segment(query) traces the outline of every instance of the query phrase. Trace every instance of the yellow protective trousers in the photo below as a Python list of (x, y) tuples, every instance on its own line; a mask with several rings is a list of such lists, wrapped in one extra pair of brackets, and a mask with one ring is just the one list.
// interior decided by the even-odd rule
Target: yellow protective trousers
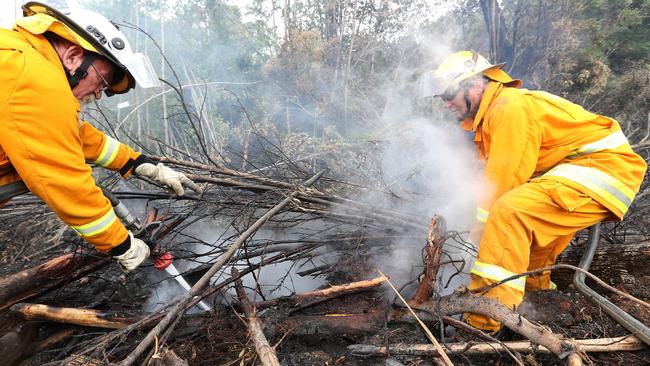
[[(611, 213), (605, 206), (583, 193), (560, 182), (539, 178), (512, 189), (497, 199), (490, 211), (479, 246), (477, 259), (472, 268), (469, 289), (474, 290), (497, 282), (516, 274), (549, 266), (555, 263), (557, 257), (566, 247), (576, 232), (606, 219)], [(496, 299), (509, 308), (516, 309), (523, 299), (524, 292), (550, 288), (550, 273), (546, 272), (527, 279), (519, 278), (500, 285), (480, 294), (489, 298)], [(494, 320), (480, 314), (465, 314), (466, 322), (477, 328), (494, 332), (500, 330), (500, 324)]]

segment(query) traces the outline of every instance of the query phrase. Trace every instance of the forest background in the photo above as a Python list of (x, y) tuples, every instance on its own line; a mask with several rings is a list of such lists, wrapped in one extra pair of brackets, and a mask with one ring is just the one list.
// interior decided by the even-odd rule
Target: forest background
[[(259, 0), (237, 1), (205, 0), (49, 0), (50, 4), (62, 8), (76, 4), (99, 12), (114, 20), (128, 36), (134, 49), (147, 54), (164, 83), (161, 88), (143, 89), (101, 100), (86, 111), (85, 117), (118, 139), (148, 153), (225, 166), (248, 173), (286, 180), (289, 171), (297, 178), (326, 167), (331, 181), (346, 182), (321, 188), (378, 205), (399, 208), (420, 219), (424, 229), (433, 213), (442, 214), (455, 230), (467, 229), (474, 219), (475, 198), (479, 191), (480, 165), (474, 157), (471, 134), (462, 131), (436, 100), (425, 100), (419, 97), (419, 77), (452, 52), (472, 48), (495, 62), (506, 62), (504, 69), (514, 77), (523, 79), (525, 88), (546, 90), (583, 105), (586, 109), (618, 119), (634, 149), (647, 160), (650, 156), (650, 1), (630, 0), (550, 1), (322, 0)], [(630, 231), (646, 237), (647, 188), (644, 184), (620, 232), (623, 239)]]
[[(337, 280), (351, 282), (350, 269), (361, 270), (352, 257), (368, 257), (399, 284), (416, 279), (422, 263), (421, 243), (433, 214), (442, 214), (451, 231), (465, 231), (473, 222), (481, 168), (473, 150), (471, 134), (463, 131), (437, 100), (423, 100), (419, 94), (419, 76), (435, 67), (449, 53), (472, 48), (496, 63), (506, 62), (505, 71), (524, 81), (524, 88), (545, 90), (582, 105), (588, 110), (618, 119), (634, 150), (650, 161), (650, 1), (487, 0), (451, 1), (423, 0), (257, 0), (237, 1), (203, 0), (47, 0), (61, 9), (73, 4), (95, 10), (114, 20), (128, 36), (133, 48), (148, 55), (163, 82), (160, 88), (134, 90), (128, 94), (104, 98), (84, 110), (84, 117), (114, 137), (146, 153), (230, 169), (229, 179), (245, 173), (294, 186), (325, 167), (327, 172), (316, 188), (340, 199), (326, 209), (327, 220), (313, 220), (323, 213), (308, 201), (255, 235), (261, 247), (265, 240), (282, 244), (317, 240), (320, 245), (342, 232), (390, 238), (391, 246), (371, 244), (362, 252), (355, 241), (337, 258), (334, 244), (318, 252), (326, 259), (312, 260), (314, 268), (343, 268)], [(175, 200), (137, 179), (121, 180), (116, 174), (96, 169), (97, 180), (127, 198), (129, 207), (141, 215), (147, 196), (167, 212), (191, 213), (193, 219), (174, 236), (175, 264), (182, 270), (204, 263), (206, 252), (214, 257), (277, 197), (247, 192), (248, 183), (209, 187), (203, 201)], [(0, 261), (20, 267), (22, 262), (50, 257), (64, 250), (59, 239), (67, 229), (43, 206), (37, 215), (28, 205), (36, 200), (13, 200), (1, 213), (0, 240), (6, 238)], [(608, 223), (602, 237), (620, 256), (599, 261), (607, 268), (616, 260), (620, 266), (636, 262), (621, 260), (629, 247), (639, 263), (647, 252), (634, 246), (650, 236), (647, 214), (650, 206), (646, 181), (623, 223)], [(114, 280), (120, 276), (118, 267), (112, 267), (113, 276), (95, 276), (95, 286), (68, 286), (80, 291), (110, 292), (111, 309), (139, 306), (149, 294), (149, 286), (127, 288), (135, 295), (126, 297), (127, 287)], [(159, 307), (177, 295), (162, 284), (153, 293), (148, 310)], [(93, 307), (87, 300), (105, 297), (83, 293), (67, 303), (59, 292), (56, 304)], [(645, 293), (640, 281), (648, 278), (633, 271), (645, 266), (630, 265), (628, 286)], [(285, 281), (286, 269), (262, 276), (273, 290)], [(372, 206), (406, 215), (393, 215), (380, 226)], [(290, 293), (311, 290), (321, 285), (293, 281)], [(624, 277), (608, 277), (609, 282), (619, 285)], [(138, 272), (141, 280), (155, 270)], [(163, 282), (158, 274), (148, 282)], [(402, 241), (396, 234), (410, 234)], [(340, 212), (347, 203), (349, 212)]]

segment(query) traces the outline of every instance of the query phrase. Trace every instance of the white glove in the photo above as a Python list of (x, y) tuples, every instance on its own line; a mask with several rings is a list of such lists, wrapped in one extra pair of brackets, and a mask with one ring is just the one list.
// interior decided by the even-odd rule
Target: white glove
[(148, 258), (150, 254), (150, 250), (145, 242), (137, 238), (135, 238), (131, 232), (129, 232), (130, 240), (130, 248), (124, 253), (120, 255), (112, 257), (121, 265), (125, 272), (129, 272), (134, 270)]
[(161, 163), (154, 165), (150, 163), (142, 163), (135, 168), (135, 174), (150, 178), (170, 188), (176, 195), (181, 196), (184, 194), (184, 186), (189, 188), (200, 194), (201, 189), (192, 181), (183, 174), (165, 166)]

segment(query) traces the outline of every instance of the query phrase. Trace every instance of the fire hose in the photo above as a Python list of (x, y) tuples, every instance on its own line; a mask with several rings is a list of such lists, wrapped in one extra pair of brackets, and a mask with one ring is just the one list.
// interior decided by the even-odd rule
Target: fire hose
[(173, 260), (173, 255), (168, 251), (163, 252), (160, 246), (154, 241), (156, 229), (157, 231), (162, 224), (160, 221), (155, 221), (145, 226), (140, 221), (113, 193), (104, 187), (100, 187), (105, 195), (109, 200), (116, 215), (127, 229), (137, 238), (142, 240), (149, 246), (152, 260), (156, 269), (164, 270), (172, 264)]
[[(586, 285), (585, 281), (586, 275), (582, 272), (576, 272), (573, 279), (574, 284), (580, 293), (587, 297), (591, 302), (601, 306), (604, 312), (606, 313), (641, 340), (647, 345), (650, 345), (650, 329), (645, 325), (618, 307)], [(600, 232), (600, 222), (589, 228), (588, 244), (585, 252), (578, 266), (588, 272), (599, 242)]]
[[(168, 251), (163, 251), (161, 247), (157, 242), (157, 232), (162, 228), (162, 222), (156, 221), (143, 225), (137, 217), (110, 191), (104, 187), (100, 187), (105, 195), (110, 201), (116, 215), (128, 230), (137, 238), (142, 240), (149, 246), (152, 260), (155, 268), (159, 270), (164, 270), (168, 273), (188, 292), (191, 287), (178, 271), (173, 264), (173, 255)], [(204, 310), (209, 311), (213, 309), (201, 300), (197, 305)]]

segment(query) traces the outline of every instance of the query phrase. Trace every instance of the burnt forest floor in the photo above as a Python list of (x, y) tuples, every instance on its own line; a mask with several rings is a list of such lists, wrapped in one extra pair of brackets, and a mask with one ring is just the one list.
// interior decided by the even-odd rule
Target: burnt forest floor
[[(395, 295), (381, 289), (341, 297), (293, 312), (291, 316), (322, 316), (383, 314), (369, 317), (371, 325), (348, 325), (351, 334), (339, 333), (329, 327), (322, 329), (309, 329), (307, 334), (292, 335), (291, 329), (286, 329), (284, 333), (269, 337), (270, 344), (276, 345), (276, 352), (282, 364), (289, 366), (314, 365), (344, 365), (367, 366), (390, 365), (436, 365), (430, 357), (395, 355), (388, 357), (360, 357), (351, 355), (347, 347), (354, 344), (365, 344), (381, 346), (399, 343), (408, 344), (425, 344), (429, 343), (423, 331), (415, 323), (394, 323), (386, 321), (386, 317), (395, 300)], [(543, 291), (528, 294), (520, 311), (529, 319), (548, 326), (553, 332), (577, 339), (601, 338), (622, 336), (630, 333), (575, 291), (571, 285), (556, 291)], [(172, 342), (172, 348), (192, 365), (216, 365), (255, 364), (255, 352), (253, 344), (247, 341), (246, 330), (241, 321), (235, 317), (221, 317), (217, 316), (199, 332), (189, 337), (179, 337)], [(594, 365), (649, 365), (650, 351), (646, 346), (645, 350), (630, 352), (590, 353), (589, 358)], [(353, 266), (338, 269), (327, 278), (331, 284), (343, 283), (372, 277), (371, 270), (360, 258)], [(506, 355), (449, 355), (454, 365), (512, 365), (516, 364)], [(650, 324), (650, 311), (620, 296), (613, 296), (608, 298), (645, 324)], [(526, 365), (564, 365), (553, 355), (533, 354), (523, 354)], [(444, 342), (465, 342), (478, 341), (474, 336), (458, 331), (444, 338)], [(638, 283), (646, 301), (650, 285), (649, 278), (643, 276)], [(261, 313), (261, 317), (272, 317), (271, 313), (286, 313), (292, 309), (270, 309)], [(427, 323), (434, 334), (439, 334), (439, 327), (434, 323)]]
[[(318, 303), (287, 306), (281, 303), (258, 314), (268, 328), (264, 331), (283, 365), (291, 366), (316, 365), (437, 365), (430, 356), (392, 355), (388, 357), (361, 357), (350, 354), (348, 346), (358, 344), (384, 346), (394, 344), (429, 344), (422, 330), (414, 323), (399, 323), (386, 321), (388, 314), (395, 305), (395, 295), (384, 286), (378, 289), (344, 296)], [(222, 301), (213, 313), (189, 314), (178, 324), (167, 345), (191, 365), (258, 365), (253, 344), (248, 340), (246, 327), (237, 308), (236, 301)], [(577, 339), (587, 339), (623, 336), (629, 333), (581, 295), (569, 284), (558, 282), (559, 290), (528, 293), (520, 310), (527, 318), (547, 326), (554, 332)], [(151, 267), (125, 277), (114, 264), (32, 301), (51, 305), (132, 311), (142, 311), (142, 305), (150, 292), (145, 283), (151, 280)], [(109, 330), (75, 327), (72, 337), (67, 337), (17, 364), (24, 365), (38, 365), (64, 359), (76, 346), (93, 340)], [(376, 277), (376, 272), (363, 255), (348, 257), (326, 275), (327, 284), (334, 285)], [(589, 358), (594, 365), (649, 365), (650, 353), (647, 347), (640, 351), (628, 352), (590, 353)], [(455, 365), (514, 365), (513, 361), (506, 355), (449, 355)], [(643, 275), (636, 276), (631, 272), (630, 281), (617, 287), (647, 302), (650, 297), (650, 277)], [(650, 324), (650, 311), (620, 296), (609, 296), (609, 299), (645, 324)], [(523, 354), (526, 365), (563, 365), (553, 355)], [(47, 322), (32, 322), (31, 329), (45, 337), (61, 327)], [(478, 341), (474, 336), (458, 331), (444, 337), (443, 342), (463, 342)], [(136, 346), (138, 335), (123, 340), (124, 353)], [(5, 331), (15, 319), (6, 310), (0, 320)], [(342, 322), (322, 324), (302, 321), (306, 319), (330, 319), (340, 317)], [(435, 322), (429, 322), (428, 326), (436, 336), (441, 333)], [(3, 268), (4, 273), (16, 272), (15, 264)], [(120, 346), (111, 349), (119, 354)]]

